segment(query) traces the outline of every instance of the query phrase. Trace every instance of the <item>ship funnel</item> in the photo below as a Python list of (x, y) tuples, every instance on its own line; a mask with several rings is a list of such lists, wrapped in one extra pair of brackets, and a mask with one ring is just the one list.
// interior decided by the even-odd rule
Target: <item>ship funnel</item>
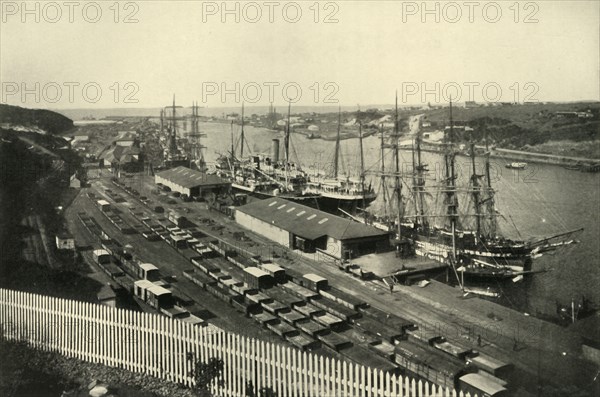
[(272, 139), (272, 161), (275, 163), (279, 161), (279, 139)]

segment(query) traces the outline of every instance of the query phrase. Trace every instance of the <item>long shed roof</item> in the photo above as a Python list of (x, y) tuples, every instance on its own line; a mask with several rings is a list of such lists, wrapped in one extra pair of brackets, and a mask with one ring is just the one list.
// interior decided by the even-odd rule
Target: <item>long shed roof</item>
[(186, 188), (191, 188), (200, 186), (223, 185), (227, 185), (231, 183), (215, 175), (199, 172), (183, 166), (174, 168), (157, 173), (155, 176), (169, 180), (171, 182)]
[(264, 200), (259, 200), (237, 208), (237, 211), (241, 212), (290, 232), (305, 239), (313, 240), (326, 235), (339, 240), (343, 240), (386, 235), (387, 233), (376, 228), (318, 210), (280, 198), (271, 198)]

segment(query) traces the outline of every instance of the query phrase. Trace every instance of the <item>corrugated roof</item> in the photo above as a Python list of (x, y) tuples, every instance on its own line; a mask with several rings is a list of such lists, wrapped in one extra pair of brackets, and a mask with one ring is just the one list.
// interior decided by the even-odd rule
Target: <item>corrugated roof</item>
[[(375, 236), (382, 236), (387, 234), (379, 229), (308, 207), (303, 205), (279, 198), (271, 198), (264, 200), (258, 200), (237, 208), (236, 210), (288, 231), (305, 239), (313, 240), (326, 235), (341, 240)], [(293, 208), (293, 212), (288, 210)]]
[(158, 268), (154, 265), (150, 263), (142, 263), (139, 265), (140, 269), (147, 271), (154, 270), (158, 270)]
[(179, 166), (156, 174), (157, 176), (168, 180), (178, 185), (188, 188), (209, 185), (226, 185), (231, 183), (215, 175), (202, 173), (183, 166)]
[(495, 394), (506, 390), (505, 388), (489, 379), (482, 376), (476, 373), (472, 373), (464, 375), (459, 379), (490, 395), (495, 395)]

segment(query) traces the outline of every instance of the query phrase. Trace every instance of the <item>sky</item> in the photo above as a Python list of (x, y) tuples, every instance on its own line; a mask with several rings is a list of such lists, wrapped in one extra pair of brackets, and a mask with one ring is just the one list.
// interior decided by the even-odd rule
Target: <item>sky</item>
[(295, 105), (316, 106), (391, 104), (397, 91), (399, 105), (473, 101), (498, 102), (600, 100), (600, 1), (479, 2), (345, 1), (258, 1), (254, 2), (168, 1), (75, 1), (71, 7), (62, 2), (1, 1), (0, 78), (2, 85), (2, 103), (39, 108), (103, 108), (158, 107), (168, 104), (176, 94), (178, 103), (209, 107), (274, 104), (282, 107), (289, 100)]

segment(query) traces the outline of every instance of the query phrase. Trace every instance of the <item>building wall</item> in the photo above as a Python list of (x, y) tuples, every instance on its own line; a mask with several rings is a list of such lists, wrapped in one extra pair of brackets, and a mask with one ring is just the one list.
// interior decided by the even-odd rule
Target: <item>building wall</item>
[(56, 245), (58, 249), (75, 249), (75, 243), (73, 238), (69, 238), (63, 239), (56, 236)]
[(333, 256), (338, 259), (341, 259), (342, 255), (342, 253), (343, 245), (341, 241), (329, 236), (328, 235), (326, 242), (326, 247), (322, 250), (328, 254)]
[(235, 219), (237, 223), (246, 228), (271, 240), (279, 244), (289, 248), (290, 246), (290, 233), (274, 225), (262, 221), (240, 211), (235, 211)]
[(186, 194), (186, 195), (190, 196), (190, 189), (179, 185), (169, 180), (158, 175), (155, 175), (155, 183), (160, 183), (168, 187), (173, 191), (179, 192), (181, 194)]

